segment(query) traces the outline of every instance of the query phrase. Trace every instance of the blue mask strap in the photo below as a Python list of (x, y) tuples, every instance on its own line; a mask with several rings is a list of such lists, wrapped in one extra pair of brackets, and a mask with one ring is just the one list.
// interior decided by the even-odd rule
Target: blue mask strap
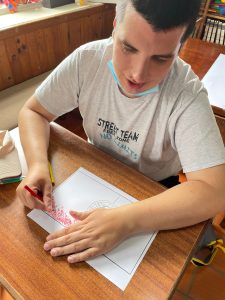
[(112, 60), (109, 60), (107, 64), (111, 72), (116, 83), (122, 88), (120, 83), (114, 70), (113, 63), (112, 65)]

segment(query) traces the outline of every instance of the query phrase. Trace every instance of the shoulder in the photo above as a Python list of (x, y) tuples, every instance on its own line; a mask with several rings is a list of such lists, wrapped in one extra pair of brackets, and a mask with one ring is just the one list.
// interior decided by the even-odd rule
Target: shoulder
[(74, 71), (74, 66), (76, 66), (76, 70), (78, 71), (80, 80), (84, 81), (85, 78), (91, 80), (97, 71), (103, 66), (105, 62), (111, 59), (112, 55), (112, 38), (107, 38), (109, 39), (100, 40), (91, 42), (83, 45), (76, 49), (71, 55), (69, 64)]
[(191, 66), (186, 63), (178, 57), (174, 63), (167, 77), (163, 83), (160, 96), (161, 108), (167, 113), (168, 117), (169, 131), (174, 132), (178, 120), (181, 118), (198, 120), (198, 116), (196, 116), (196, 113), (200, 115), (205, 113), (206, 115), (211, 114), (211, 107), (208, 99), (208, 95), (206, 90), (203, 84), (195, 73), (192, 71)]
[(198, 76), (192, 70), (190, 65), (183, 61), (181, 58), (177, 57), (176, 61), (174, 63), (172, 71), (172, 76), (173, 80), (175, 80), (178, 87), (179, 94), (181, 92), (189, 93), (191, 95), (195, 96), (200, 92), (206, 92), (206, 88), (205, 90), (203, 83), (200, 80)]
[(107, 54), (111, 54), (112, 50), (112, 38), (107, 38), (109, 39), (100, 40), (91, 42), (83, 45), (74, 51), (74, 55), (79, 55), (79, 58), (85, 63), (89, 62), (94, 59), (96, 63), (96, 60), (101, 61), (102, 57), (106, 55)]
[(79, 47), (79, 51), (90, 52), (96, 52), (103, 51), (111, 45), (112, 45), (112, 39), (110, 36), (110, 38), (94, 41), (87, 43)]
[(179, 110), (180, 113), (195, 102), (195, 101), (199, 102), (199, 99), (205, 99), (201, 102), (203, 106), (203, 102), (208, 106), (209, 105), (207, 92), (203, 84), (198, 77), (193, 71), (190, 66), (178, 57), (177, 57), (167, 77), (162, 85), (162, 96), (167, 105), (171, 109), (171, 113), (177, 112)]

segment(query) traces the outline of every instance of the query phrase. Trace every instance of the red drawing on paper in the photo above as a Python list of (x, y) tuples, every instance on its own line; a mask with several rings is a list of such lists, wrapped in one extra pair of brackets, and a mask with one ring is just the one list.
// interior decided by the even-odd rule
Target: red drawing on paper
[(61, 224), (66, 227), (71, 225), (75, 223), (77, 220), (71, 216), (67, 214), (64, 210), (63, 206), (57, 206), (53, 198), (52, 205), (52, 211), (50, 212), (48, 212), (48, 214)]

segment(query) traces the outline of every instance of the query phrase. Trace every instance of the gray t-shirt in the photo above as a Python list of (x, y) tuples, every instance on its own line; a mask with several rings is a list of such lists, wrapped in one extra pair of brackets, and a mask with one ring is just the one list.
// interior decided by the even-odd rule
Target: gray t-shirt
[(184, 172), (195, 171), (225, 163), (225, 149), (210, 105), (208, 100), (207, 93), (201, 82), (188, 65), (178, 57), (168, 75), (161, 84), (158, 92), (138, 98), (128, 98), (121, 93), (107, 65), (108, 61), (112, 59), (112, 38), (104, 40), (97, 41), (86, 44), (77, 49), (61, 63), (37, 89), (35, 95), (42, 106), (55, 116), (59, 116), (78, 107), (83, 118), (83, 125), (90, 142), (113, 156), (138, 170), (153, 179), (158, 181), (177, 174), (182, 168)]

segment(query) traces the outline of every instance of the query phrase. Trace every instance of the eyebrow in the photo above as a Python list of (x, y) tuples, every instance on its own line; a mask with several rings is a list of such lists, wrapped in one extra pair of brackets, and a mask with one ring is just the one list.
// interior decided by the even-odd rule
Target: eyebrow
[[(174, 57), (175, 54), (173, 53), (169, 53), (167, 54), (158, 54), (152, 56), (155, 58), (159, 58), (157, 57), (166, 58), (170, 58)], [(136, 52), (140, 51), (131, 45), (125, 40), (121, 40), (121, 41), (124, 45), (128, 47), (132, 50)]]
[(126, 40), (122, 40), (121, 42), (126, 46), (133, 50), (133, 51), (137, 51), (138, 53), (139, 50), (129, 44)]
[(167, 54), (160, 54), (154, 55), (151, 57), (156, 58), (173, 58), (175, 54), (174, 53), (171, 53)]

